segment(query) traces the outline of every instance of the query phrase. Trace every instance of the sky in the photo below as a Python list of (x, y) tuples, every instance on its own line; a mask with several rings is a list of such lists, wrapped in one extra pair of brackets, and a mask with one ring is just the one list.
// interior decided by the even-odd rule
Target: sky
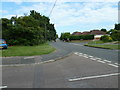
[[(108, 30), (113, 29), (115, 23), (118, 23), (118, 0), (85, 0), (87, 1), (83, 0), (57, 0), (56, 4), (49, 18), (50, 18), (50, 22), (54, 24), (58, 35), (60, 36), (61, 33), (68, 32), (72, 33), (76, 31), (82, 32), (97, 29), (101, 30), (100, 29), (104, 28)], [(30, 15), (29, 14), (30, 10), (34, 10), (38, 12), (42, 15), (49, 16), (51, 10), (54, 4), (55, 0), (17, 0), (5, 0), (7, 1), (2, 0), (2, 2), (0, 2), (0, 6), (2, 3), (2, 7), (0, 7), (0, 18), (6, 18), (10, 19), (13, 16), (24, 16), (24, 14)]]

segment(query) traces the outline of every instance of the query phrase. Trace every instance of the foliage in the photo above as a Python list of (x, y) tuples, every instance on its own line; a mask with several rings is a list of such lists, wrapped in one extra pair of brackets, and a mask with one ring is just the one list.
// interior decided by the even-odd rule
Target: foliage
[(4, 18), (0, 19), (2, 20), (2, 37), (7, 41), (9, 45), (31, 45), (31, 46), (40, 44), (46, 42), (47, 40), (51, 41), (49, 40), (55, 40), (56, 38), (56, 31), (54, 27), (54, 26), (55, 25), (50, 23), (50, 19), (48, 17), (40, 15), (41, 14), (33, 10), (31, 10), (30, 13), (30, 15), (26, 16), (16, 17), (18, 16), (14, 17), (11, 17), (11, 19)]
[(70, 37), (70, 33), (68, 32), (64, 33), (61, 33), (60, 41), (61, 40), (68, 40)]
[(111, 29), (108, 33), (110, 34), (111, 38), (115, 41), (120, 41), (120, 30)]
[(107, 30), (102, 28), (101, 31), (106, 32), (107, 32)]
[(103, 36), (99, 39), (102, 40), (104, 42), (111, 42), (112, 40), (112, 38), (110, 36), (106, 35)]
[(115, 28), (113, 29), (117, 30), (120, 30), (120, 22), (119, 24), (115, 24)]
[(90, 40), (94, 39), (94, 35), (71, 35), (70, 38), (70, 40)]

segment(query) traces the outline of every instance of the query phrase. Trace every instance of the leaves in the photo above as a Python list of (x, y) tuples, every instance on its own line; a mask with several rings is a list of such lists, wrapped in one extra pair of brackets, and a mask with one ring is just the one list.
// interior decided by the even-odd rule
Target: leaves
[[(40, 15), (41, 14), (33, 10), (31, 10), (30, 13), (31, 14), (27, 16), (27, 15), (19, 17), (11, 17), (11, 19), (1, 18), (3, 19), (1, 19), (3, 23), (2, 24), (3, 28), (2, 26), (3, 33), (2, 31), (3, 38), (7, 41), (9, 45), (37, 45), (45, 42), (46, 41), (45, 38), (48, 40), (53, 40), (57, 38), (55, 38), (56, 34), (56, 31), (54, 27), (54, 24), (52, 24), (49, 22), (50, 20), (48, 17)], [(45, 26), (46, 24), (46, 28)]]

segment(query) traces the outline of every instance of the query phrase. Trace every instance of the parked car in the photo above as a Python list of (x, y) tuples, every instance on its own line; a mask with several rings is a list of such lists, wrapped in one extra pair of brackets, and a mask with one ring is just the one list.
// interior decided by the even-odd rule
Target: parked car
[(7, 45), (5, 40), (4, 39), (0, 39), (0, 49), (7, 49), (8, 45)]

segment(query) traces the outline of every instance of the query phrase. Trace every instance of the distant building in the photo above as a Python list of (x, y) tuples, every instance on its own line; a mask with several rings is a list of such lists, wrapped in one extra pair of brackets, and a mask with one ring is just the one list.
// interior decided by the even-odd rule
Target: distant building
[(100, 40), (100, 38), (104, 35), (106, 35), (106, 32), (98, 30), (91, 30), (90, 33), (94, 35), (94, 40)]
[(99, 30), (92, 30), (89, 32), (90, 31), (80, 32), (75, 32), (71, 34), (74, 35), (94, 35), (94, 40), (100, 40), (101, 36), (106, 35), (106, 32)]
[(91, 29), (90, 34), (97, 35), (105, 35), (107, 33), (99, 30), (92, 30)]
[(82, 33), (80, 32), (75, 32), (71, 35), (82, 35)]
[(83, 32), (82, 35), (90, 35), (92, 33), (85, 31), (87, 32)]

